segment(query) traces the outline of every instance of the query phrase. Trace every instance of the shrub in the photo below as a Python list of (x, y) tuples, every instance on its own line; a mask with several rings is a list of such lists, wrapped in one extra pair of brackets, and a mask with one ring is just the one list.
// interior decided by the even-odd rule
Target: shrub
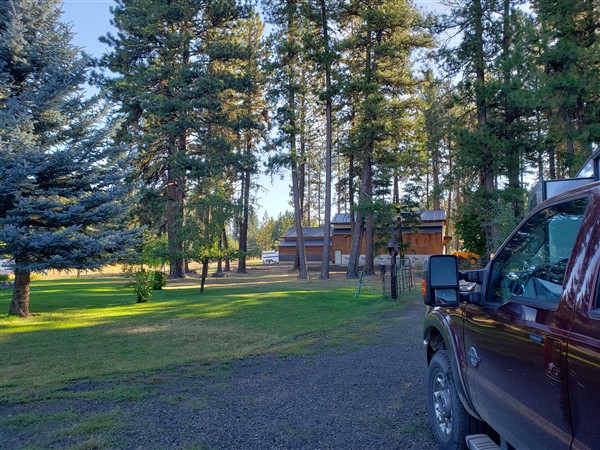
[(153, 280), (152, 289), (155, 290), (162, 290), (163, 287), (166, 286), (167, 279), (167, 275), (164, 273), (160, 271), (154, 271), (153, 274)]
[(154, 275), (152, 272), (148, 272), (143, 269), (138, 270), (140, 271), (133, 272), (131, 273), (132, 281), (127, 284), (127, 287), (132, 287), (137, 296), (137, 303), (147, 302), (151, 296), (154, 280)]

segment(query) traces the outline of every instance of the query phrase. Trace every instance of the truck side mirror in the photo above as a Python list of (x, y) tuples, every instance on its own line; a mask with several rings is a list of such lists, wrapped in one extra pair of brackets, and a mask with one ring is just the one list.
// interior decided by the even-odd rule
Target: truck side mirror
[(453, 255), (433, 255), (425, 259), (424, 264), (423, 297), (425, 305), (438, 306), (457, 306), (459, 303), (459, 285), (458, 262), (457, 257)]

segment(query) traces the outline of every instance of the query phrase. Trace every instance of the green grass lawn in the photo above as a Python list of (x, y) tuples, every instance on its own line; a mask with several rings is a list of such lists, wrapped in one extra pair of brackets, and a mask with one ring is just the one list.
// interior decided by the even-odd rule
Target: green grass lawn
[(377, 326), (376, 313), (399, 308), (401, 304), (382, 299), (379, 283), (367, 281), (358, 299), (353, 299), (357, 281), (346, 280), (341, 277), (329, 280), (297, 280), (294, 274), (285, 274), (232, 276), (228, 278), (211, 280), (204, 294), (199, 293), (198, 280), (171, 282), (163, 291), (155, 291), (149, 303), (138, 303), (131, 289), (124, 287), (126, 280), (118, 278), (40, 280), (33, 282), (29, 310), (37, 316), (27, 319), (6, 316), (12, 291), (0, 290), (0, 402), (36, 397), (69, 381), (79, 379), (95, 379), (112, 375), (142, 372), (185, 364), (205, 364), (272, 351), (287, 352), (313, 351), (327, 345), (336, 345), (336, 340), (369, 339), (369, 329)]

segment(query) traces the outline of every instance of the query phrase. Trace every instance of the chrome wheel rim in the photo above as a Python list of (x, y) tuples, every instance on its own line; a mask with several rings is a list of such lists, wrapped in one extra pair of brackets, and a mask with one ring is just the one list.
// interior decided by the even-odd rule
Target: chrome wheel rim
[(442, 373), (440, 372), (435, 375), (433, 386), (433, 403), (436, 422), (441, 432), (444, 436), (449, 436), (452, 431), (452, 425), (453, 421), (452, 412), (452, 402), (447, 377)]

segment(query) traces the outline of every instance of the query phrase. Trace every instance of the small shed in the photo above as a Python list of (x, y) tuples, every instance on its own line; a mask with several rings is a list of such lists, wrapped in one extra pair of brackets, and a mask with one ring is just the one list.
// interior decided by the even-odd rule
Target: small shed
[[(303, 230), (307, 261), (321, 261), (322, 259), (324, 240), (324, 227), (305, 227)], [(287, 261), (292, 262), (295, 260), (297, 241), (297, 235), (296, 228), (292, 228), (286, 231), (279, 246), (279, 261)], [(332, 254), (330, 246), (330, 259)]]

